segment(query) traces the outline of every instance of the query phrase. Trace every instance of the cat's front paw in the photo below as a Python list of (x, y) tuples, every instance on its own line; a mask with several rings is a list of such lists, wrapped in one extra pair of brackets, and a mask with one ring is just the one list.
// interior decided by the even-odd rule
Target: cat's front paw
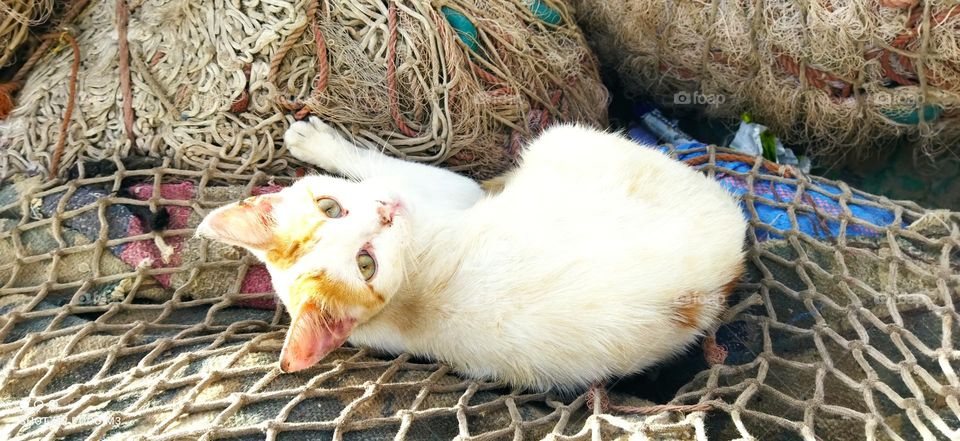
[(335, 129), (318, 118), (312, 116), (307, 120), (294, 122), (286, 131), (284, 137), (284, 143), (291, 155), (300, 160), (324, 167), (329, 165), (326, 157), (339, 154), (344, 147), (344, 141)]

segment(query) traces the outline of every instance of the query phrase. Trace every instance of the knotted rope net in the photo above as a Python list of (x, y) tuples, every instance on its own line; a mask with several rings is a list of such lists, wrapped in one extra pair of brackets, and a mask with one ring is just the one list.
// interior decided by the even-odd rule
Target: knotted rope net
[(0, 186), (0, 438), (13, 440), (66, 438), (75, 439), (372, 439), (503, 439), (610, 439), (627, 434), (643, 439), (854, 439), (929, 440), (958, 437), (960, 422), (956, 305), (960, 283), (960, 215), (862, 193), (840, 182), (799, 175), (785, 168), (709, 146), (677, 147), (673, 154), (739, 193), (748, 219), (749, 269), (732, 296), (722, 323), (692, 354), (702, 368), (659, 407), (638, 398), (644, 391), (610, 383), (612, 391), (565, 396), (510, 390), (495, 383), (463, 379), (442, 364), (342, 347), (313, 368), (294, 374), (281, 374), (276, 365), (287, 317), (274, 300), (268, 275), (255, 259), (236, 248), (193, 237), (193, 229), (208, 210), (246, 196), (278, 191), (290, 179), (222, 171), (215, 167), (194, 171), (132, 158), (80, 163), (67, 182), (17, 175)]
[(15, 62), (18, 49), (28, 40), (30, 33), (30, 27), (44, 23), (49, 19), (54, 9), (54, 0), (18, 0), (14, 1), (0, 2), (0, 69)]
[(318, 114), (357, 143), (415, 161), (441, 164), (485, 178), (510, 167), (522, 142), (553, 121), (581, 121), (602, 126), (606, 121), (607, 94), (598, 77), (596, 63), (566, 5), (555, 0), (448, 0), (289, 0), (273, 2), (237, 2), (178, 0), (89, 0), (70, 28), (49, 36), (53, 40), (26, 78), (11, 116), (0, 127), (0, 177), (20, 171), (63, 173), (80, 159), (108, 159), (114, 154), (173, 158), (172, 167), (197, 170), (212, 166), (226, 172), (249, 173), (260, 170), (276, 174), (292, 170), (278, 143), (289, 123), (284, 114)]
[(896, 141), (914, 144), (916, 152), (935, 156), (951, 153), (960, 139), (960, 5), (955, 0), (745, 1), (693, 1), (633, 0), (626, 2), (575, 0), (578, 17), (603, 64), (616, 70), (626, 90), (666, 106), (701, 111), (714, 117), (736, 119), (744, 112), (752, 112), (753, 119), (768, 126), (785, 141), (806, 146), (811, 154), (834, 157), (865, 157), (889, 147)]

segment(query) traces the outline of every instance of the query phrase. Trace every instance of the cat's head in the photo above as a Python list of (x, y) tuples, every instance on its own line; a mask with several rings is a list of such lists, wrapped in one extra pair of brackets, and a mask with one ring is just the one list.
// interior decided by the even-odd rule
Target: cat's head
[(310, 176), (277, 193), (253, 197), (216, 209), (205, 218), (197, 229), (198, 235), (246, 248), (266, 264), (279, 297), (291, 315), (291, 324), (281, 354), (281, 369), (289, 373), (312, 366), (327, 354), (343, 344), (355, 326), (365, 322), (378, 313), (399, 289), (403, 279), (403, 257), (409, 229), (409, 220), (403, 202), (389, 192), (370, 185), (326, 176)]

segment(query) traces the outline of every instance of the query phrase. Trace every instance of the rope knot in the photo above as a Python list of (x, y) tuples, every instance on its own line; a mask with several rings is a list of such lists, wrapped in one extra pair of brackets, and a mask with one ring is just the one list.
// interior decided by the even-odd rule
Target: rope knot
[(726, 347), (717, 343), (715, 337), (709, 336), (704, 339), (703, 344), (704, 357), (708, 364), (712, 366), (715, 365), (722, 365), (725, 361), (729, 353)]
[(592, 412), (594, 411), (594, 407), (598, 397), (600, 408), (601, 413), (606, 413), (609, 407), (609, 400), (603, 385), (594, 384), (588, 391), (586, 397), (588, 409)]
[(587, 407), (593, 413), (598, 400), (601, 413), (615, 412), (623, 414), (646, 415), (654, 415), (666, 412), (705, 412), (713, 409), (713, 405), (709, 403), (700, 403), (687, 405), (681, 404), (662, 404), (646, 406), (634, 406), (614, 405), (610, 404), (606, 390), (602, 383), (592, 385), (586, 395)]

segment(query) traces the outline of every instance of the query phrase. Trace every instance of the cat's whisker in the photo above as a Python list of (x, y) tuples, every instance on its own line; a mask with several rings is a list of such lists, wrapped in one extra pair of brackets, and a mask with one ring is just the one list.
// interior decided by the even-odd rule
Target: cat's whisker
[[(409, 268), (405, 261), (405, 259), (401, 259), (400, 269), (403, 276), (404, 282), (405, 284), (409, 284), (411, 281), (411, 274), (409, 270), (407, 269)], [(416, 267), (415, 264), (414, 267)]]
[(331, 328), (329, 322), (329, 316), (325, 313), (319, 315), (319, 325), (328, 332), (331, 332)]

